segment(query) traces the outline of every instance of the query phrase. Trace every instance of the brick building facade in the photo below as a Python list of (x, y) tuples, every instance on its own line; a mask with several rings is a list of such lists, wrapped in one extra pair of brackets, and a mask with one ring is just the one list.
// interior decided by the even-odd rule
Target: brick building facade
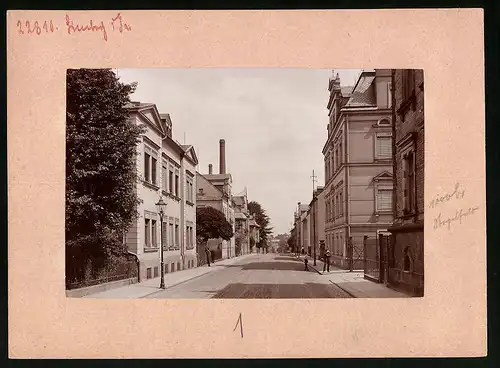
[(393, 98), (393, 105), (394, 137), (393, 141), (395, 185), (394, 190), (394, 224), (389, 230), (391, 234), (391, 245), (388, 255), (388, 283), (391, 287), (408, 292), (415, 295), (423, 295), (424, 287), (424, 146), (424, 78), (422, 70), (397, 69), (392, 71), (394, 89)]

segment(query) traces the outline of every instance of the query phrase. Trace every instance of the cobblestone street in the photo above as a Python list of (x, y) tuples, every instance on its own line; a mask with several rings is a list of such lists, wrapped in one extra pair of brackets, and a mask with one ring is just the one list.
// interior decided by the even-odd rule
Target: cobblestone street
[(147, 296), (147, 298), (182, 298), (186, 299), (197, 298), (347, 298), (351, 296), (334, 284), (330, 283), (328, 275), (320, 275), (311, 268), (308, 272), (304, 270), (304, 263), (290, 256), (281, 256), (277, 254), (256, 254), (230, 265), (211, 265), (215, 269), (209, 273)]

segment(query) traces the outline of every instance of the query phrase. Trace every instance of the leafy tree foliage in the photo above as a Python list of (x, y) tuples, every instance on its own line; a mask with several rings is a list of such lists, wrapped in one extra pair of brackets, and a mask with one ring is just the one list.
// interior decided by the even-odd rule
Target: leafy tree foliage
[[(135, 90), (136, 84), (122, 84), (110, 69), (79, 69), (67, 71), (66, 150), (66, 279), (67, 283), (91, 277), (110, 264), (113, 258), (123, 256), (126, 250), (122, 237), (135, 218), (139, 200), (136, 193), (137, 172), (135, 159), (136, 149), (143, 128), (129, 121), (125, 105), (130, 102), (129, 96)], [(92, 263), (92, 270), (89, 276), (88, 265)]]
[(210, 239), (217, 238), (221, 238), (224, 240), (230, 240), (234, 235), (232, 227), (230, 223), (226, 219), (222, 212), (212, 207), (200, 207), (196, 209), (196, 228), (197, 236), (202, 242), (206, 242)]
[(250, 214), (254, 215), (256, 223), (260, 226), (259, 232), (260, 238), (260, 242), (256, 244), (257, 248), (263, 248), (267, 249), (268, 245), (268, 240), (270, 237), (273, 228), (269, 226), (270, 224), (270, 219), (263, 208), (259, 203), (255, 201), (248, 202), (248, 209)]

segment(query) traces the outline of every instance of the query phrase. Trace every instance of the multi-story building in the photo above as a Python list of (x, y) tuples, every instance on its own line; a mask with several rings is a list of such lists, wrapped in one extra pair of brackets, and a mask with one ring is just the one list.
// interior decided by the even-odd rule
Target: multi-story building
[(300, 202), (298, 202), (296, 211), (294, 215), (294, 221), (296, 232), (296, 253), (304, 253), (308, 250), (306, 247), (308, 243), (304, 245), (304, 225), (303, 223), (306, 217), (307, 217), (308, 205), (303, 204)]
[(395, 207), (394, 226), (390, 228), (392, 245), (389, 252), (388, 284), (395, 288), (418, 295), (423, 295), (424, 289), (424, 148), (424, 76), (422, 70), (393, 70), (394, 96), (394, 127), (395, 135), (394, 144), (395, 158), (394, 163), (395, 179)]
[[(197, 204), (199, 207), (206, 206), (210, 206), (217, 209), (223, 213), (229, 223), (233, 226), (233, 234), (235, 230), (235, 218), (234, 203), (232, 199), (231, 189), (232, 185), (232, 178), (231, 174), (226, 173), (225, 150), (225, 142), (222, 138), (219, 143), (220, 151), (220, 159), (219, 174), (213, 174), (211, 163), (209, 166), (209, 174), (204, 174), (196, 173), (198, 191), (196, 195)], [(235, 237), (233, 236), (229, 241), (221, 240), (219, 242), (221, 249), (220, 258), (231, 258), (235, 256)]]
[(328, 137), (322, 151), (325, 162), (325, 226), (326, 246), (332, 253), (331, 262), (339, 267), (348, 268), (354, 260), (352, 267), (363, 268), (363, 237), (376, 238), (379, 232), (384, 231), (392, 224), (392, 165), (391, 136), (392, 132), (391, 113), (391, 70), (362, 71), (353, 88), (342, 87), (338, 73), (329, 80), (330, 97), (327, 105), (329, 117), (329, 122), (327, 127)]
[(317, 258), (321, 258), (323, 254), (324, 249), (319, 246), (324, 243), (325, 239), (325, 233), (324, 229), (325, 223), (325, 210), (324, 191), (324, 187), (318, 187), (313, 194), (313, 198), (309, 204), (310, 212), (311, 223), (310, 228), (311, 228), (310, 235), (310, 243), (312, 247), (312, 255)]
[[(197, 258), (195, 249), (196, 229), (196, 184), (195, 175), (198, 162), (194, 148), (189, 145), (181, 145), (172, 138), (172, 123), (169, 114), (160, 114), (155, 104), (149, 103), (132, 102), (128, 107), (131, 122), (145, 126), (145, 131), (137, 148), (137, 167), (140, 180), (136, 186), (138, 197), (142, 200), (137, 209), (139, 215), (128, 231), (124, 239), (130, 252), (139, 258), (139, 271), (141, 279), (160, 276), (160, 252), (163, 251), (165, 268), (163, 272), (173, 272), (197, 266)], [(156, 205), (161, 196), (167, 205), (162, 224)], [(163, 250), (159, 248), (163, 241)]]
[(250, 248), (250, 252), (254, 252), (256, 247), (251, 245), (253, 244), (255, 245), (260, 242), (260, 227), (255, 220), (254, 216), (250, 214), (249, 223), (249, 230)]
[(250, 226), (249, 228), (250, 215), (248, 209), (248, 203), (246, 191), (242, 195), (233, 196), (234, 207), (235, 213), (235, 238), (236, 250), (235, 248), (236, 255), (241, 255), (250, 253)]

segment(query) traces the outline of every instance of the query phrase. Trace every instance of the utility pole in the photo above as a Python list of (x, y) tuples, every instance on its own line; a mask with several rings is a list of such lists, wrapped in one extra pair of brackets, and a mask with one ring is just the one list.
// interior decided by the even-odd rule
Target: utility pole
[(312, 201), (313, 221), (313, 265), (316, 266), (316, 209), (315, 211), (316, 206), (315, 195), (314, 190), (315, 192), (315, 184), (317, 176), (315, 176), (314, 170), (313, 168), (312, 177), (311, 175), (312, 181), (313, 190), (312, 194), (313, 196)]

